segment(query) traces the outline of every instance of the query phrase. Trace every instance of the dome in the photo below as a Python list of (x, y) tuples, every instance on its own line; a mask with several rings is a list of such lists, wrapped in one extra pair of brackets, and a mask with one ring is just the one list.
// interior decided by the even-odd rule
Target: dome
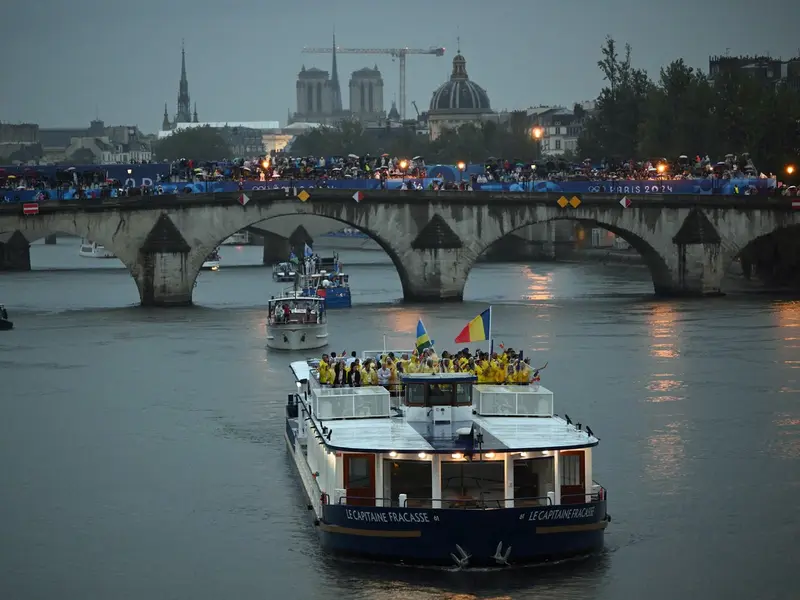
[(477, 84), (469, 80), (466, 69), (466, 59), (459, 53), (453, 58), (453, 70), (449, 81), (440, 86), (434, 93), (430, 105), (430, 111), (434, 113), (439, 112), (461, 112), (482, 113), (491, 112), (490, 100), (485, 90)]

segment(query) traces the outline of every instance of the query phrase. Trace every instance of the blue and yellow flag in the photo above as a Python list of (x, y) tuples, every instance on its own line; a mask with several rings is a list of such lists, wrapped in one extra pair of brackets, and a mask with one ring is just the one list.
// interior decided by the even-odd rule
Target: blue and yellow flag
[(417, 352), (422, 352), (424, 349), (433, 347), (433, 341), (428, 334), (424, 325), (421, 319), (417, 323), (416, 338), (416, 348)]

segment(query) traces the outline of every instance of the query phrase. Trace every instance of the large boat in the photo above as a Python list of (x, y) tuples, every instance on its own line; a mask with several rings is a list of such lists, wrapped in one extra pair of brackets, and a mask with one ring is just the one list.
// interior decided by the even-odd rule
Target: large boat
[(606, 490), (592, 479), (593, 448), (600, 442), (590, 428), (554, 414), (553, 392), (538, 385), (478, 385), (474, 376), (461, 373), (408, 374), (402, 378), (402, 395), (395, 399), (385, 386), (331, 388), (319, 383), (318, 360), (291, 362), (298, 390), (287, 402), (285, 439), (303, 486), (323, 548), (335, 553), (397, 563), (468, 567), (492, 567), (556, 560), (592, 554), (603, 549), (605, 529), (608, 523)]
[(0, 331), (5, 330), (9, 330), (13, 329), (13, 322), (8, 319), (8, 314), (5, 306), (0, 304)]
[(87, 239), (82, 239), (79, 251), (79, 256), (90, 258), (99, 258), (106, 259), (115, 258), (115, 256), (112, 252), (108, 250), (102, 245)]
[(216, 249), (207, 256), (202, 264), (201, 269), (206, 270), (210, 270), (215, 271), (219, 270), (221, 258), (218, 249)]
[(330, 272), (323, 270), (305, 278), (303, 292), (308, 296), (316, 296), (324, 299), (327, 308), (348, 308), (352, 306), (350, 287), (349, 280), (349, 275), (339, 272)]
[(313, 349), (324, 347), (328, 343), (327, 320), (324, 300), (320, 298), (304, 296), (300, 290), (287, 291), (282, 296), (270, 298), (268, 305), (267, 342), (267, 348), (292, 351)]

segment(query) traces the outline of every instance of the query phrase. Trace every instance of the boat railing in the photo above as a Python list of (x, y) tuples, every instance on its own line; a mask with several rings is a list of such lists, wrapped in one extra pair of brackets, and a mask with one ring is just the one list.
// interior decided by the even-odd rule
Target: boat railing
[(561, 504), (588, 504), (605, 500), (607, 500), (607, 491), (603, 486), (594, 481), (590, 493), (561, 494)]
[(476, 498), (441, 499), (425, 498), (411, 498), (403, 497), (402, 501), (398, 498), (351, 496), (339, 496), (337, 504), (342, 505), (367, 506), (378, 506), (388, 508), (403, 508), (432, 509), (435, 502), (441, 508), (467, 510), (486, 510), (507, 508), (513, 501), (513, 506), (518, 508), (525, 507), (552, 505), (552, 498), (548, 496), (494, 499)]

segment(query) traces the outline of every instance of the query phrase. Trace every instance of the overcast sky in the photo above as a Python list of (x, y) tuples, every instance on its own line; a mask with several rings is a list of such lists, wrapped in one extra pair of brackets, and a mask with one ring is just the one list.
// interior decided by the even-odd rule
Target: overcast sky
[[(25, 2), (10, 0), (4, 4), (0, 30), (0, 46), (5, 63), (0, 86), (0, 121), (37, 123), (44, 127), (85, 126), (96, 114), (108, 124), (135, 124), (148, 133), (159, 130), (165, 101), (172, 117), (176, 109), (180, 63), (181, 38), (185, 38), (190, 97), (197, 104), (200, 121), (286, 120), (287, 109), (295, 110), (295, 79), (302, 64), (330, 70), (330, 55), (301, 55), (302, 46), (329, 46), (334, 25), (339, 46), (363, 48), (445, 46), (446, 57), (412, 56), (408, 58), (408, 113), (413, 115), (412, 100), (425, 110), (434, 89), (449, 77), (458, 34), (470, 78), (487, 89), (493, 108), (513, 110), (541, 104), (565, 104), (595, 98), (603, 82), (596, 64), (606, 34), (632, 45), (634, 63), (656, 77), (661, 66), (678, 57), (706, 71), (711, 54), (767, 54), (788, 58), (800, 54), (796, 25), (798, 9), (792, 0), (761, 0), (757, 5), (729, 0), (672, 0), (668, 2), (637, 2), (630, 0), (488, 1), (482, 0), (404, 0), (397, 2), (354, 0), (292, 2), (183, 0), (89, 0)], [(384, 76), (386, 109), (398, 92), (399, 68), (390, 57), (351, 55), (338, 58), (345, 106), (350, 72), (376, 63)]]

